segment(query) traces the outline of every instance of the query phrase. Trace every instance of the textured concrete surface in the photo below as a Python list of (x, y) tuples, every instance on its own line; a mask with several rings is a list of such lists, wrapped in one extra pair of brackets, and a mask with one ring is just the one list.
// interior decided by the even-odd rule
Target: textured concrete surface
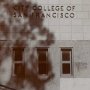
[(60, 81), (60, 90), (90, 90), (90, 78), (61, 78)]

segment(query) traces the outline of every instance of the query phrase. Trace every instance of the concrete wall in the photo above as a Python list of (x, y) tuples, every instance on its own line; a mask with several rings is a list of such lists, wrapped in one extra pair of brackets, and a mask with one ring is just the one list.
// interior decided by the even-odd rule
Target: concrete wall
[(60, 63), (60, 58), (59, 60), (60, 56), (58, 55), (59, 53), (58, 48), (56, 47), (50, 47), (49, 50), (49, 54), (50, 56), (53, 69), (53, 74), (54, 72), (55, 76), (52, 80), (45, 84), (47, 85), (45, 85), (46, 87), (45, 86), (46, 90), (56, 90), (54, 89), (59, 90), (60, 90), (60, 67), (59, 69)]
[[(49, 57), (51, 61), (52, 65), (53, 72), (55, 76), (54, 77), (54, 78), (49, 81), (45, 84), (45, 90), (56, 90), (54, 89), (60, 90), (60, 67), (59, 69), (60, 63), (60, 57), (59, 52), (61, 52), (57, 49), (59, 48), (53, 45), (48, 49), (49, 55), (51, 57)], [(13, 68), (12, 70), (13, 62), (12, 55), (8, 56), (10, 57), (4, 59), (1, 64), (0, 67), (0, 84), (6, 84), (10, 81), (11, 75), (13, 71), (12, 72)], [(27, 47), (25, 52), (26, 52), (24, 57), (25, 59), (26, 60), (32, 51), (31, 51), (30, 47)], [(28, 89), (23, 89), (26, 90), (33, 90), (30, 88)], [(38, 47), (42, 47), (39, 45), (35, 46)], [(28, 87), (27, 85), (26, 87)], [(6, 44), (6, 41), (5, 42)], [(2, 54), (2, 51), (1, 52)]]
[[(61, 61), (60, 57), (61, 59), (60, 51), (61, 47), (72, 47), (73, 51), (72, 49), (73, 56), (72, 61), (73, 61), (72, 65), (73, 63), (73, 76), (72, 78), (90, 78), (90, 59), (89, 61), (90, 57), (90, 41), (59, 41), (59, 40), (55, 42), (56, 43), (52, 45), (49, 49), (49, 51), (50, 59), (52, 63), (53, 71), (55, 75), (54, 79), (53, 79), (45, 84), (45, 86), (46, 90), (56, 90), (54, 89), (60, 90), (60, 78), (63, 78), (61, 77), (60, 76), (60, 59)], [(61, 83), (65, 82), (61, 80)], [(76, 79), (72, 79), (74, 80)], [(73, 82), (75, 81), (71, 81)], [(66, 83), (66, 80), (65, 81)]]
[[(76, 78), (76, 77), (81, 78), (83, 77), (86, 78), (90, 77), (90, 41), (57, 41), (56, 44), (56, 46), (60, 48), (63, 47), (72, 47), (72, 54), (73, 52), (72, 56), (73, 54), (72, 58), (72, 62), (73, 66), (72, 64), (73, 72), (73, 77)], [(60, 49), (58, 49), (59, 51), (60, 53)], [(57, 54), (59, 55), (58, 52)]]

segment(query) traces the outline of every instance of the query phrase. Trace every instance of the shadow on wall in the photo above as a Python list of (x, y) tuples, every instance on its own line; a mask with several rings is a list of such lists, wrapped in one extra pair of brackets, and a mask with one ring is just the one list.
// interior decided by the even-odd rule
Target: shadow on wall
[[(37, 13), (40, 14), (42, 13), (42, 11), (37, 9), (38, 10), (33, 10), (32, 7), (32, 3), (28, 1), (24, 0), (17, 0), (20, 2), (16, 3), (12, 1), (7, 0), (9, 1), (2, 0), (4, 1), (0, 1), (0, 12), (1, 10), (0, 17), (0, 38), (3, 42), (4, 39), (6, 43), (3, 45), (0, 44), (0, 56), (3, 56), (0, 59), (0, 65), (1, 63), (0, 70), (1, 73), (0, 74), (2, 74), (3, 78), (2, 79), (6, 78), (6, 81), (0, 80), (0, 83), (16, 89), (23, 89), (30, 90), (33, 88), (36, 90), (45, 90), (44, 85), (47, 82), (54, 78), (54, 74), (53, 73), (52, 68), (51, 66), (50, 72), (52, 72), (48, 78), (44, 80), (43, 80), (39, 77), (38, 76), (37, 72), (35, 72), (34, 68), (27, 68), (27, 63), (30, 62), (31, 66), (35, 66), (36, 64), (37, 63), (32, 61), (37, 61), (34, 59), (36, 59), (34, 51), (34, 49), (37, 45), (46, 47), (46, 46), (50, 47), (54, 42), (54, 37), (53, 33), (49, 31), (46, 27), (43, 26), (43, 22), (44, 18), (40, 17), (36, 18), (32, 17), (32, 13), (35, 14)], [(26, 48), (27, 47), (31, 47), (29, 46), (33, 46), (32, 48), (32, 52), (27, 59), (28, 62), (24, 63), (20, 61), (20, 60), (24, 59), (21, 57), (23, 56), (20, 51), (21, 50), (20, 47), (22, 47)], [(15, 72), (16, 72), (16, 76), (13, 76), (11, 75), (12, 71), (12, 66), (14, 61), (12, 57), (12, 51), (11, 47), (16, 47), (14, 48), (18, 47), (20, 48), (17, 48), (17, 53), (15, 52), (13, 52), (14, 54), (18, 56), (19, 57), (14, 57), (15, 61), (17, 59), (16, 63), (15, 62), (16, 68), (17, 68)], [(6, 76), (4, 77), (5, 72), (9, 72), (8, 73), (9, 76)], [(1, 69), (1, 65), (3, 67), (3, 73), (2, 71)], [(50, 62), (49, 65), (52, 66), (51, 64), (53, 62)], [(3, 66), (2, 63), (6, 66), (6, 68), (4, 67)], [(22, 64), (18, 63), (18, 61), (19, 60)], [(37, 4), (33, 4), (35, 5), (36, 8), (37, 6)], [(8, 64), (10, 61), (10, 65), (9, 66)], [(8, 49), (3, 47), (8, 47)], [(3, 57), (7, 56), (5, 57), (7, 58), (3, 58)], [(22, 7), (23, 5), (24, 7), (24, 8)], [(11, 40), (10, 41), (10, 42), (7, 41)], [(36, 41), (37, 39), (38, 41), (38, 42)], [(19, 15), (18, 17), (16, 16)], [(9, 58), (8, 60), (6, 59)], [(8, 61), (9, 59), (9, 62), (7, 62)], [(22, 51), (24, 51), (23, 49)], [(8, 54), (9, 52), (9, 56)], [(17, 66), (17, 62), (18, 64)], [(25, 75), (24, 73), (25, 71)], [(38, 40), (39, 39), (41, 40)], [(33, 42), (30, 42), (31, 41)], [(20, 73), (21, 72), (23, 73)], [(6, 63), (6, 65), (5, 64)]]

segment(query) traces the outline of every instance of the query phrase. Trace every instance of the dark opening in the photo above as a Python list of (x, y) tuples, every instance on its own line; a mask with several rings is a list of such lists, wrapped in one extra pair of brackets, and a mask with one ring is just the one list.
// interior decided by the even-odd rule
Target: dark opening
[(49, 49), (43, 48), (39, 48), (41, 49), (37, 49), (38, 53), (38, 70), (39, 74), (48, 74), (49, 69), (48, 58), (48, 54), (47, 56), (48, 50)]
[(62, 53), (62, 61), (70, 61), (70, 57), (71, 58), (73, 57), (69, 55), (72, 54), (72, 49), (66, 48), (67, 49), (63, 49), (65, 48), (61, 49)]
[(25, 65), (23, 59), (24, 47), (15, 47), (13, 48), (13, 52), (14, 56), (13, 54), (14, 58), (13, 56), (14, 62), (14, 72), (15, 76), (19, 77), (20, 78), (24, 78), (25, 76)]
[(40, 51), (42, 52), (38, 52), (39, 63), (40, 62), (46, 62), (47, 61), (47, 57), (46, 53), (48, 52), (45, 51)]
[(62, 54), (62, 60), (65, 61), (70, 61), (70, 52), (68, 51), (63, 51)]
[(39, 74), (48, 74), (48, 68), (47, 63), (39, 63), (38, 67), (39, 65)]
[(14, 60), (17, 61), (22, 61), (23, 60), (23, 56), (24, 48), (22, 47), (15, 47), (14, 50)]
[(21, 63), (15, 63), (14, 66), (15, 64), (14, 73), (17, 77), (21, 78), (25, 77), (25, 65)]
[(62, 64), (62, 68), (63, 74), (70, 74), (70, 64), (66, 63), (64, 64)]

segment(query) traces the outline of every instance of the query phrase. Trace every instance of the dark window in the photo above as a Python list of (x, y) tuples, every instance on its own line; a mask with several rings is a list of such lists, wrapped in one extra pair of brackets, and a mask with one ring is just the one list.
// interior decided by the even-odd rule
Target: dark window
[(62, 54), (61, 58), (62, 57), (61, 63), (62, 69), (61, 67), (62, 74), (71, 74), (72, 72), (72, 49), (68, 48), (62, 48), (61, 51), (61, 56)]
[(14, 74), (19, 77), (20, 77), (20, 78), (25, 76), (25, 65), (21, 63), (15, 63), (14, 66), (15, 67), (14, 70)]
[(37, 49), (38, 57), (38, 70), (39, 74), (48, 74), (49, 67), (48, 60), (48, 49), (44, 48), (39, 48)]
[(22, 61), (23, 60), (23, 56), (24, 48), (22, 47), (15, 47), (14, 50), (14, 60), (17, 61)]
[(62, 60), (65, 61), (69, 61), (70, 59), (70, 52), (68, 51), (63, 51), (62, 54)]
[(62, 64), (62, 68), (63, 74), (70, 74), (70, 64), (65, 63), (67, 64)]
[(39, 66), (39, 74), (48, 74), (48, 72), (47, 63), (39, 63), (38, 68)]
[(14, 47), (13, 49), (13, 53), (14, 67), (14, 75), (22, 78), (24, 75), (25, 77), (25, 67), (23, 58), (24, 52), (24, 47)]

